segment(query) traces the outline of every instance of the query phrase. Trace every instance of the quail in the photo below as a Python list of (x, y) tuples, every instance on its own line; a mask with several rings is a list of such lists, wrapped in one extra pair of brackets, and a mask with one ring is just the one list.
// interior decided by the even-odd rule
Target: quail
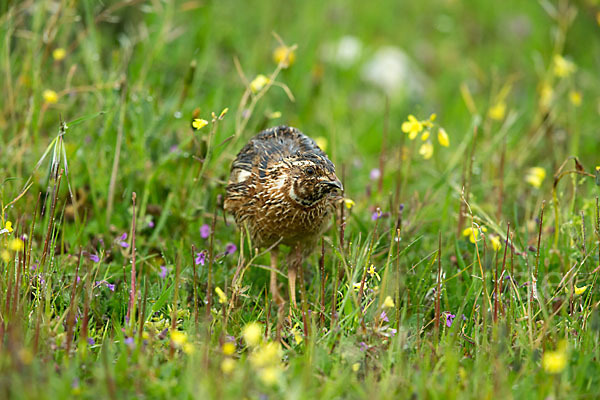
[(224, 206), (226, 211), (234, 216), (237, 226), (242, 230), (248, 230), (254, 247), (271, 248), (271, 264), (270, 287), (272, 297), (280, 305), (284, 302), (278, 292), (277, 277), (277, 265), (279, 246), (285, 245), (290, 247), (287, 263), (290, 298), (292, 305), (296, 306), (296, 275), (304, 260), (314, 249), (323, 233), (328, 227), (337, 201), (341, 199), (342, 185), (336, 174), (334, 165), (314, 141), (294, 127), (278, 126), (260, 132), (245, 145), (232, 163), (230, 177), (227, 185)]

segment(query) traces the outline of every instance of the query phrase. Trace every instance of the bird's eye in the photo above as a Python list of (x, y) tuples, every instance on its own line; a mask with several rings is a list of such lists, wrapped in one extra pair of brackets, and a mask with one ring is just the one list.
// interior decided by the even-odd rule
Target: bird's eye
[(315, 174), (315, 172), (314, 168), (310, 167), (308, 167), (305, 171), (307, 175), (311, 176)]

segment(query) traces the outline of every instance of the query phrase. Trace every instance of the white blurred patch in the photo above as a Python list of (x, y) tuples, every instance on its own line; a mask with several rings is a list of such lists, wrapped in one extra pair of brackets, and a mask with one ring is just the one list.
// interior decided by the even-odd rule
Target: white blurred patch
[(391, 97), (401, 94), (415, 95), (420, 96), (424, 93), (425, 81), (425, 76), (416, 66), (412, 60), (400, 48), (389, 46), (378, 50), (370, 60), (366, 62), (362, 69), (361, 74), (362, 79), (378, 87), (387, 93)]
[(343, 68), (349, 68), (355, 64), (361, 56), (363, 47), (362, 43), (356, 36), (347, 35), (334, 42), (330, 42), (324, 45), (322, 49), (321, 54), (324, 60)]

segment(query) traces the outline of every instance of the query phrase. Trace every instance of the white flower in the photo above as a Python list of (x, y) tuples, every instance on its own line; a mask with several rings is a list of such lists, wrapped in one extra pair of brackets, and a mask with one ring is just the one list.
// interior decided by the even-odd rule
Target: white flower
[(362, 43), (358, 38), (348, 35), (342, 37), (336, 42), (332, 42), (325, 45), (322, 50), (322, 56), (326, 61), (337, 65), (343, 68), (349, 68), (356, 63), (362, 53)]

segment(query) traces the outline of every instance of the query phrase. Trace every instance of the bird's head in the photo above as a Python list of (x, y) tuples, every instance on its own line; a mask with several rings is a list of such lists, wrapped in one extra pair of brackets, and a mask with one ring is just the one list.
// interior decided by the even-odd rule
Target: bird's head
[(335, 173), (334, 165), (327, 158), (311, 155), (296, 158), (289, 163), (290, 167), (289, 169), (287, 182), (288, 194), (291, 200), (303, 206), (311, 206), (322, 200), (332, 200), (340, 195), (344, 188)]

